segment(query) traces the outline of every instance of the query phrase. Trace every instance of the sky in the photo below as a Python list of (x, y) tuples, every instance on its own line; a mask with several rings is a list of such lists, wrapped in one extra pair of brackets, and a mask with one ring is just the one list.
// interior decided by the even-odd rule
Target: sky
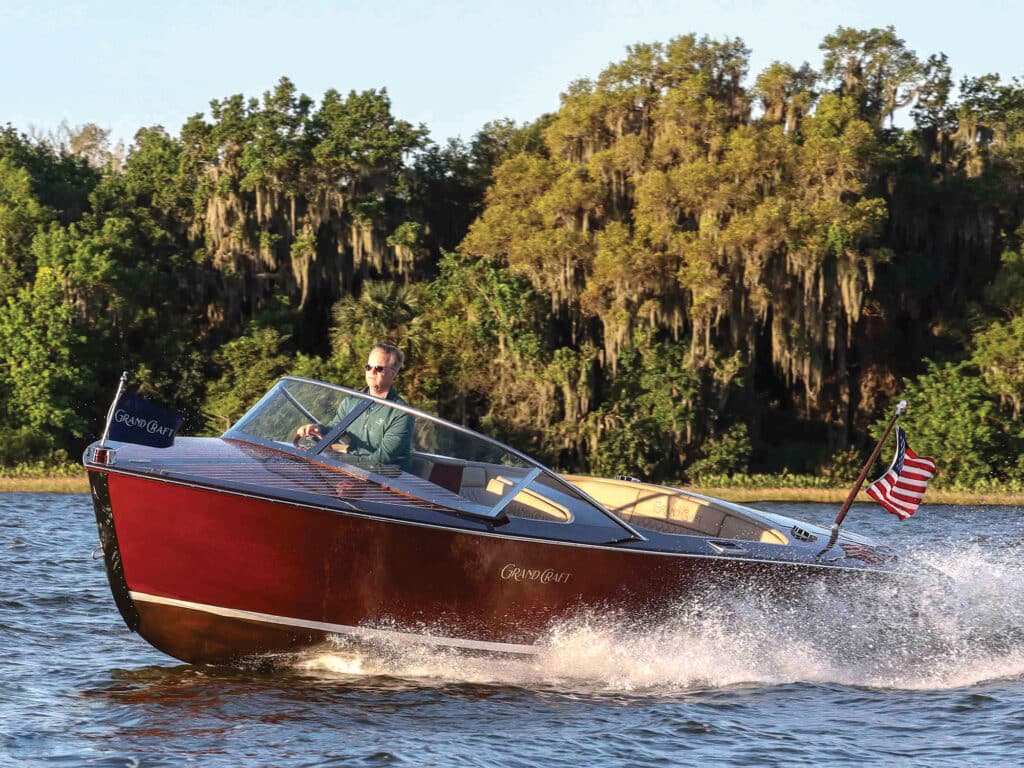
[(204, 0), (0, 1), (0, 124), (44, 135), (66, 122), (71, 128), (94, 122), (128, 145), (139, 128), (160, 125), (174, 136), (192, 114), (209, 114), (209, 101), (237, 94), (258, 98), (285, 76), (318, 103), (326, 90), (387, 89), (395, 117), (426, 126), (437, 143), (458, 136), (468, 141), (486, 122), (508, 117), (521, 124), (558, 109), (560, 96), (575, 79), (596, 77), (610, 64), (624, 59), (629, 44), (663, 42), (690, 32), (720, 40), (739, 37), (750, 50), (750, 80), (774, 61), (821, 67), (820, 41), (841, 26), (863, 29), (890, 26), (923, 61), (932, 53), (946, 52), (955, 78), (998, 72), (1005, 82), (1024, 74), (1024, 59), (1019, 55), (1024, 2), (996, 0), (641, 0), (376, 0), (290, 0), (286, 2)]

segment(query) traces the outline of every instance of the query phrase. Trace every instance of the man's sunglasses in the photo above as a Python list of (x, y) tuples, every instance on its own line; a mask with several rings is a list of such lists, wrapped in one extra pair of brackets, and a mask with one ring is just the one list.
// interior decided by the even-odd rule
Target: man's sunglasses
[(365, 371), (368, 372), (372, 371), (378, 373), (378, 374), (390, 368), (390, 366), (371, 365), (367, 364), (365, 367)]

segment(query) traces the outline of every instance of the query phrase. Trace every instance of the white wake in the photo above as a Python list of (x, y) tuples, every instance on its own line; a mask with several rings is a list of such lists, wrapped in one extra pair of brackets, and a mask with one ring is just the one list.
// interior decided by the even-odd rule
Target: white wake
[(654, 694), (752, 684), (814, 683), (898, 689), (944, 689), (968, 686), (990, 679), (1024, 677), (1024, 568), (1013, 551), (970, 545), (940, 553), (919, 553), (922, 577), (892, 585), (852, 586), (846, 591), (813, 586), (791, 592), (713, 587), (674, 608), (669, 619), (651, 627), (639, 620), (593, 613), (554, 626), (534, 658), (473, 656), (421, 646), (390, 645), (370, 652), (342, 649), (297, 659), (293, 668), (305, 674), (337, 678), (379, 676), (443, 684), (464, 683)]

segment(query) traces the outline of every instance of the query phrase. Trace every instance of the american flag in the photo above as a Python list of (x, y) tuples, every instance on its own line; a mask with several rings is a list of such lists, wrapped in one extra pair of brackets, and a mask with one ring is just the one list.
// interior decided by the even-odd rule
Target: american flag
[(920, 457), (909, 448), (904, 430), (897, 426), (897, 449), (893, 462), (885, 474), (873, 482), (866, 491), (869, 496), (902, 520), (912, 516), (921, 503), (929, 480), (936, 474), (936, 463), (932, 458)]

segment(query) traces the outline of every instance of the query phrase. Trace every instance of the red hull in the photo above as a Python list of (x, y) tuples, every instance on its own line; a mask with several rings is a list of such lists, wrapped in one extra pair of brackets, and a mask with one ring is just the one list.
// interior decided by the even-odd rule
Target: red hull
[(459, 647), (526, 652), (554, 621), (586, 608), (626, 609), (638, 617), (651, 616), (701, 584), (728, 578), (782, 573), (790, 583), (801, 567), (772, 565), (517, 538), (384, 519), (269, 500), (113, 472), (99, 473), (94, 486), (107, 486), (125, 584), (137, 615), (137, 631), (156, 648), (187, 662), (218, 663), (266, 653), (289, 652), (321, 643), (334, 634), (360, 634), (358, 628), (416, 634), (430, 641)]

